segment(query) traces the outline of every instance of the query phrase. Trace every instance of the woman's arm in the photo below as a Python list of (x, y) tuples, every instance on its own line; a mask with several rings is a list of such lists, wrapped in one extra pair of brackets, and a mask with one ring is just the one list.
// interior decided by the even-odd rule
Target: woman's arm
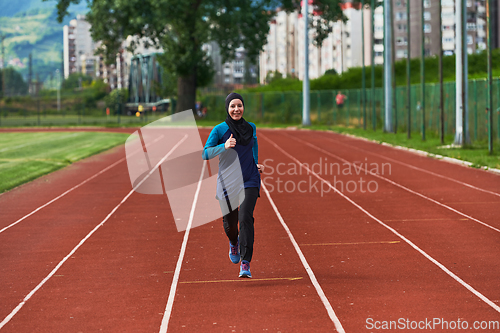
[(225, 145), (224, 143), (220, 144), (218, 144), (219, 140), (220, 140), (217, 127), (215, 127), (211, 132), (204, 147), (204, 148), (202, 156), (204, 160), (208, 160), (213, 158), (219, 155), (223, 152), (225, 151)]
[(219, 155), (227, 149), (234, 148), (236, 144), (236, 140), (233, 136), (233, 134), (227, 139), (225, 143), (218, 144), (219, 140), (224, 135), (221, 132), (220, 127), (215, 127), (210, 134), (204, 149), (202, 156), (204, 160), (208, 160), (213, 158)]
[(253, 151), (253, 155), (255, 163), (256, 164), (258, 164), (258, 142), (256, 132), (256, 127), (252, 122), (251, 125), (253, 128), (253, 137), (254, 141), (252, 151)]

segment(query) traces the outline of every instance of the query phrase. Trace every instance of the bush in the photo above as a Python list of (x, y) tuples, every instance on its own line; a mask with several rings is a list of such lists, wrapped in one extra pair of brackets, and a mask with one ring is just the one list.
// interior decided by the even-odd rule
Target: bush
[(114, 109), (117, 103), (124, 104), (128, 99), (128, 90), (126, 89), (115, 89), (109, 94), (104, 98), (105, 106), (111, 108), (109, 109)]
[(85, 75), (81, 73), (73, 73), (68, 76), (68, 78), (63, 81), (62, 84), (61, 88), (64, 89), (75, 89), (80, 87), (80, 79), (82, 88), (85, 87), (90, 86), (92, 82), (92, 77)]

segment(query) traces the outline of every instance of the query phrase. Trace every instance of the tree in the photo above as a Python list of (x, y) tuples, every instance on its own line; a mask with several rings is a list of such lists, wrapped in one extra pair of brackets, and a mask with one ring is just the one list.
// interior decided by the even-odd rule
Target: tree
[[(212, 78), (214, 70), (207, 52), (202, 49), (203, 45), (213, 40), (219, 44), (223, 61), (233, 59), (235, 51), (238, 47), (243, 46), (249, 59), (255, 61), (266, 42), (270, 20), (275, 14), (278, 7), (288, 12), (300, 9), (301, 0), (126, 0), (87, 0), (90, 10), (86, 17), (92, 26), (91, 31), (93, 39), (103, 42), (99, 52), (112, 61), (119, 49), (123, 40), (130, 35), (147, 38), (156, 46), (162, 47), (164, 51), (159, 60), (166, 72), (177, 79), (177, 111), (195, 108), (196, 87), (208, 84)], [(330, 23), (345, 18), (339, 5), (343, 0), (312, 0), (317, 20), (310, 26), (316, 31), (314, 43), (320, 46), (328, 34)], [(57, 0), (58, 18), (60, 23), (68, 13), (69, 4), (78, 4), (83, 0)], [(131, 49), (137, 46), (132, 44)]]
[(335, 69), (331, 68), (333, 69), (329, 69), (325, 71), (324, 75), (338, 75), (338, 74)]
[(85, 75), (81, 73), (71, 73), (62, 83), (61, 87), (63, 88), (61, 89), (74, 89), (82, 87), (89, 86), (92, 82), (92, 77)]
[[(11, 67), (8, 67), (4, 69), (5, 71), (5, 76), (0, 69), (0, 96), (4, 97), (7, 96), (26, 95), (28, 92), (28, 85), (23, 79), (20, 73), (15, 70)], [(5, 77), (5, 85), (2, 84), (3, 77)], [(1, 88), (5, 86), (6, 92), (3, 92)]]
[(268, 72), (266, 76), (265, 81), (266, 84), (270, 84), (272, 82), (276, 80), (281, 79), (283, 78), (283, 74), (277, 70), (273, 72), (273, 71)]

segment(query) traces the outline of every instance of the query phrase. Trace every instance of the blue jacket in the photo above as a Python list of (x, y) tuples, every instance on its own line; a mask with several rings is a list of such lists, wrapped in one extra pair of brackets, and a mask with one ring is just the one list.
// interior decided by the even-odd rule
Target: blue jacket
[[(242, 174), (243, 178), (244, 188), (252, 187), (256, 187), (260, 189), (261, 178), (256, 164), (258, 163), (258, 146), (255, 123), (249, 123), (253, 129), (253, 140), (246, 146), (241, 145), (237, 142), (235, 147), (233, 148), (237, 153), (241, 167)], [(203, 160), (209, 160), (225, 152), (225, 143), (229, 138), (233, 134), (226, 123), (224, 122), (215, 126), (211, 132), (204, 147), (203, 154)], [(219, 161), (219, 171), (224, 162), (222, 158)]]

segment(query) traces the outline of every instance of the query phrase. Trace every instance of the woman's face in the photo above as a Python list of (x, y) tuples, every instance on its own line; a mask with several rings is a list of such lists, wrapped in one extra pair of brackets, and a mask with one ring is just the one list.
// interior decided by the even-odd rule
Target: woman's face
[(233, 99), (230, 103), (229, 105), (228, 112), (231, 118), (236, 121), (241, 119), (244, 111), (244, 107), (242, 101), (239, 99)]

